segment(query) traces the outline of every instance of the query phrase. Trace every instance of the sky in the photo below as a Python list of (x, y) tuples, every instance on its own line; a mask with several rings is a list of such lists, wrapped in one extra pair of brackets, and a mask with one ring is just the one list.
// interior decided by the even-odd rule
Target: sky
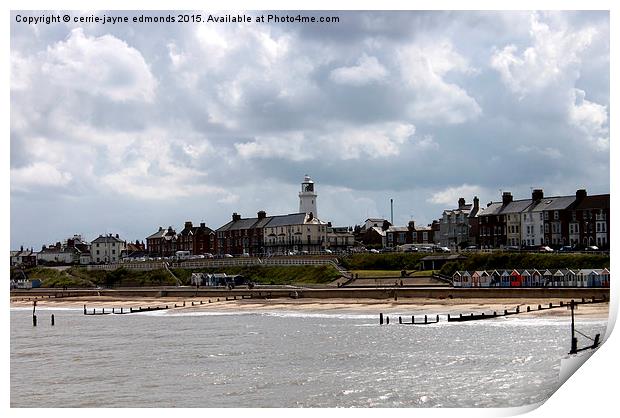
[[(394, 224), (405, 225), (410, 219), (423, 226), (440, 217), (443, 210), (455, 207), (459, 198), (479, 197), (482, 205), (501, 199), (501, 191), (511, 191), (516, 198), (529, 198), (532, 188), (543, 188), (545, 195), (570, 195), (582, 187), (590, 194), (610, 193), (609, 91), (609, 12), (334, 11), (301, 13), (306, 16), (339, 16), (339, 23), (205, 23), (119, 24), (77, 23), (27, 24), (16, 18), (50, 16), (60, 12), (12, 11), (10, 33), (10, 206), (11, 247), (40, 247), (81, 233), (89, 241), (104, 233), (114, 233), (129, 241), (143, 240), (161, 226), (182, 229), (185, 221), (204, 222), (214, 230), (229, 221), (233, 212), (252, 218), (261, 209), (272, 215), (298, 212), (298, 192), (305, 173), (316, 182), (318, 217), (339, 226), (361, 224), (367, 217), (390, 217), (390, 199), (394, 199)], [(71, 18), (83, 16), (168, 16), (168, 12), (127, 12), (69, 12)], [(253, 18), (266, 12), (245, 12)]]

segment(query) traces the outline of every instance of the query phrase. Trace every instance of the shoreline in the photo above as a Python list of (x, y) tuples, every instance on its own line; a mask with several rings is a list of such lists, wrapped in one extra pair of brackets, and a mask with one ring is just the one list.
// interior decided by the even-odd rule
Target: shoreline
[[(307, 298), (294, 299), (286, 298), (262, 299), (244, 299), (230, 300), (211, 298), (211, 304), (206, 297), (181, 298), (177, 297), (141, 297), (81, 296), (62, 299), (42, 299), (37, 301), (37, 307), (50, 309), (57, 308), (69, 308), (82, 309), (85, 304), (88, 309), (141, 307), (172, 306), (168, 311), (185, 312), (207, 311), (216, 312), (252, 311), (263, 312), (293, 311), (333, 313), (348, 312), (363, 314), (390, 314), (429, 315), (482, 313), (503, 312), (504, 309), (513, 310), (518, 306), (522, 311), (518, 317), (570, 317), (570, 310), (565, 307), (536, 311), (538, 305), (547, 306), (551, 303), (556, 304), (569, 301), (561, 298), (546, 298), (524, 299), (507, 298), (503, 299), (471, 298), (438, 299), (430, 298), (400, 298), (396, 301), (388, 299), (336, 298), (327, 299)], [(609, 301), (592, 304), (580, 305), (575, 311), (575, 316), (585, 318), (609, 319)], [(9, 304), (11, 308), (21, 307), (30, 309), (33, 305), (32, 301), (13, 301)], [(184, 301), (186, 306), (174, 308), (175, 303), (181, 305)], [(526, 312), (527, 306), (531, 306), (532, 312)]]

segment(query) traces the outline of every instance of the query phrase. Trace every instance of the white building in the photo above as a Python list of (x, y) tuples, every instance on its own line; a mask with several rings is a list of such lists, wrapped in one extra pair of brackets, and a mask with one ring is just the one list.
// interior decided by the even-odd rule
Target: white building
[(121, 255), (121, 251), (126, 250), (126, 242), (120, 239), (117, 233), (114, 237), (111, 233), (107, 235), (101, 235), (91, 242), (91, 261), (94, 263), (115, 263), (119, 262)]
[(314, 217), (318, 217), (317, 206), (317, 195), (314, 188), (314, 183), (311, 178), (306, 174), (301, 185), (301, 190), (299, 193), (299, 213), (304, 213), (308, 214), (312, 213)]

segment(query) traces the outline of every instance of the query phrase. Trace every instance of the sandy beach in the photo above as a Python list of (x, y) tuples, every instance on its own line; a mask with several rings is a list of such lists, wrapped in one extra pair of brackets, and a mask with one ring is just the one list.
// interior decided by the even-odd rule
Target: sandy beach
[[(569, 301), (555, 298), (518, 300), (513, 298), (499, 299), (456, 299), (401, 298), (397, 301), (385, 299), (314, 299), (310, 298), (294, 299), (285, 298), (267, 299), (240, 299), (227, 301), (223, 298), (211, 298), (211, 302), (205, 298), (123, 298), (103, 296), (89, 296), (58, 299), (43, 299), (37, 301), (37, 308), (82, 308), (85, 304), (89, 309), (116, 308), (170, 306), (178, 305), (179, 307), (169, 309), (176, 311), (187, 311), (206, 310), (223, 312), (246, 311), (310, 311), (327, 313), (332, 312), (350, 312), (376, 314), (383, 313), (420, 315), (431, 314), (461, 314), (502, 312), (506, 309), (513, 310), (518, 306), (522, 312), (519, 316), (540, 317), (566, 317), (570, 315), (570, 309), (563, 307), (540, 311), (535, 311), (538, 305), (547, 306), (551, 303), (556, 304)], [(575, 312), (575, 316), (593, 318), (606, 319), (609, 314), (609, 303), (604, 303), (580, 305)], [(33, 301), (11, 300), (11, 307), (32, 307)], [(531, 306), (532, 312), (526, 312), (527, 306)], [(185, 302), (185, 307), (180, 306)]]

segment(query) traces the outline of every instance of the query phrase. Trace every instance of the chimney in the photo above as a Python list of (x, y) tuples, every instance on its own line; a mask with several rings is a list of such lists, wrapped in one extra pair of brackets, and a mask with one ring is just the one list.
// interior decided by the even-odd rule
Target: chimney
[(241, 216), (235, 212), (235, 213), (232, 214), (232, 220), (236, 222), (237, 221), (241, 220)]
[(408, 228), (410, 231), (415, 230), (415, 222), (416, 221), (412, 220), (408, 222)]
[(309, 212), (308, 217), (308, 221), (311, 221), (314, 217), (314, 216), (312, 212)]
[(266, 218), (266, 212), (262, 210), (260, 211), (258, 211), (257, 214), (259, 220), (262, 219)]
[(474, 196), (473, 201), (473, 206), (474, 212), (477, 212), (479, 208), (479, 198), (476, 196)]
[(115, 236), (118, 240), (119, 238), (119, 234), (116, 234)]
[(461, 197), (460, 199), (459, 197), (458, 204), (458, 208), (460, 209), (464, 207), (466, 203), (465, 199)]
[(332, 227), (332, 224), (330, 220), (327, 225), (328, 227)]
[(205, 228), (206, 226), (205, 222), (201, 222), (200, 225), (201, 228)]
[(23, 246), (24, 245), (20, 246), (20, 251), (23, 252)]
[(586, 196), (587, 198), (587, 193), (586, 189), (580, 189), (576, 191), (576, 200), (579, 202), (585, 198)]
[(185, 225), (185, 229), (192, 228), (192, 222), (190, 221), (186, 221), (184, 225)]
[(513, 197), (511, 193), (512, 192), (503, 192), (502, 197), (502, 205), (505, 206), (512, 202), (513, 201)]
[(543, 199), (544, 198), (544, 194), (542, 189), (534, 189), (532, 192), (532, 201), (538, 201)]
[(159, 231), (162, 231), (163, 229), (164, 228), (160, 226), (159, 229)]

